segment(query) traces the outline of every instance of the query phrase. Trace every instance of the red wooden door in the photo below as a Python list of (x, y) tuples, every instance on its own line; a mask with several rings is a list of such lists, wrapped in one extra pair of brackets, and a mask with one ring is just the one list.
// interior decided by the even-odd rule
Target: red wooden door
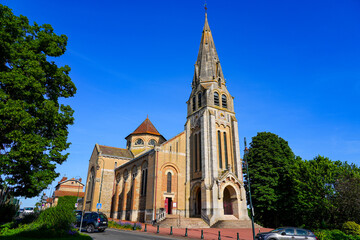
[(165, 208), (167, 214), (168, 212), (168, 198), (166, 198), (165, 201)]

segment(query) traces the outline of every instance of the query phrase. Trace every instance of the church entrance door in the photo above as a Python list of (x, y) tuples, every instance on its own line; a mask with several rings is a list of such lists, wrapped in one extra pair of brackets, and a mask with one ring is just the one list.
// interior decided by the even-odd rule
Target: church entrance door
[(200, 216), (201, 214), (201, 189), (199, 188), (196, 195), (196, 209), (195, 214)]
[(232, 205), (231, 196), (229, 191), (226, 187), (224, 190), (223, 202), (224, 214), (227, 215), (231, 215), (233, 214), (233, 210)]
[(172, 204), (173, 206), (172, 202), (172, 198), (166, 198), (165, 201), (165, 209), (167, 214), (172, 214)]

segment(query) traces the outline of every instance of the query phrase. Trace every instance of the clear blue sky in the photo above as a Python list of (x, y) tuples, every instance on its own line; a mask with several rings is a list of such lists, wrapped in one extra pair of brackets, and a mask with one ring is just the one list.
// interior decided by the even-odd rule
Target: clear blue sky
[[(305, 159), (311, 159), (319, 154), (330, 158), (360, 164), (360, 0), (313, 0), (291, 1), (287, 0), (223, 1), (208, 0), (208, 18), (229, 90), (234, 97), (240, 137), (247, 137), (248, 141), (260, 131), (269, 131), (277, 134), (288, 141), (295, 154)], [(60, 65), (68, 64), (72, 68), (71, 77), (78, 89), (76, 97), (65, 101), (75, 109), (75, 124), (70, 127), (70, 157), (65, 163), (57, 168), (61, 175), (53, 185), (63, 176), (86, 178), (89, 159), (95, 143), (118, 147), (125, 147), (125, 137), (130, 133), (145, 119), (147, 114), (156, 127), (167, 139), (183, 131), (186, 118), (186, 102), (190, 94), (193, 68), (197, 56), (204, 19), (203, 1), (186, 0), (158, 1), (88, 1), (78, 0), (74, 1), (6, 0), (1, 2), (11, 8), (16, 15), (26, 15), (32, 22), (52, 24), (57, 34), (65, 34), (69, 37), (67, 53), (55, 61)], [(38, 198), (23, 200), (23, 205), (33, 205)], [(44, 192), (49, 196), (51, 188)]]

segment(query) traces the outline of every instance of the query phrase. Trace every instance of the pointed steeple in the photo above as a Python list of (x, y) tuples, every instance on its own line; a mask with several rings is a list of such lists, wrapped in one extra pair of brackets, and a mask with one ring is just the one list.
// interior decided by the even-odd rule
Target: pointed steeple
[(205, 21), (203, 30), (201, 40), (199, 51), (197, 59), (195, 66), (194, 83), (196, 85), (203, 82), (216, 81), (216, 82), (220, 81), (224, 81), (224, 78), (219, 59), (215, 46), (211, 31), (209, 25), (207, 17), (207, 13), (205, 13)]

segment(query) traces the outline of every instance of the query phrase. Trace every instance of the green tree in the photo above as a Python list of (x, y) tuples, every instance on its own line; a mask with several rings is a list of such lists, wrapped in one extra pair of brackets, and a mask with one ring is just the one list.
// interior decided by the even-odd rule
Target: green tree
[(288, 144), (285, 140), (275, 134), (268, 132), (261, 132), (254, 136), (250, 145), (248, 156), (248, 162), (253, 204), (255, 213), (255, 220), (266, 227), (276, 227), (285, 224), (289, 225), (294, 217), (292, 209), (292, 203), (296, 197), (295, 190), (291, 186), (295, 183), (293, 179), (296, 163), (302, 160), (295, 156)]
[(335, 193), (330, 201), (334, 204), (333, 213), (335, 226), (339, 227), (342, 224), (348, 221), (352, 221), (360, 223), (360, 178), (359, 169), (354, 165), (350, 165), (344, 162), (341, 166), (342, 173), (336, 180), (334, 184), (334, 189)]
[(53, 60), (65, 53), (68, 38), (64, 35), (56, 35), (50, 24), (39, 25), (35, 23), (31, 25), (25, 16), (15, 16), (8, 7), (0, 5), (0, 141), (0, 183), (6, 183), (15, 196), (33, 197), (37, 195), (51, 183), (58, 175), (55, 171), (56, 164), (62, 164), (69, 156), (63, 152), (71, 144), (67, 142), (68, 132), (68, 125), (73, 124), (73, 111), (70, 106), (59, 103), (60, 99), (74, 96), (76, 89), (68, 74), (70, 70), (69, 66), (58, 67)]
[(293, 203), (294, 209), (294, 213), (296, 217), (296, 225), (305, 225), (312, 228), (325, 228), (332, 224), (332, 213), (334, 206), (331, 200), (334, 193), (334, 184), (336, 179), (340, 173), (339, 162), (333, 162), (328, 158), (321, 156), (317, 156), (312, 160), (299, 162), (298, 168), (295, 177), (296, 181), (293, 187), (296, 191), (296, 198)]

